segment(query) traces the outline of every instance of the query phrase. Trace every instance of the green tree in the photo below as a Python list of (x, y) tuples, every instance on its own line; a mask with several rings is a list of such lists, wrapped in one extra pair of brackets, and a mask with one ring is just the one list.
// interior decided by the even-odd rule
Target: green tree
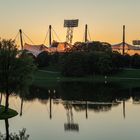
[(45, 51), (41, 53), (37, 56), (36, 60), (38, 65), (38, 67), (45, 67), (49, 65), (50, 57), (48, 53), (48, 52)]
[(112, 72), (113, 68), (111, 58), (108, 54), (103, 53), (100, 57), (98, 61), (98, 65), (99, 73), (103, 75), (104, 74), (110, 74)]
[(96, 41), (91, 41), (93, 42), (86, 42), (88, 43), (80, 42), (76, 42), (73, 47), (72, 47), (70, 51), (73, 52), (81, 51), (84, 52), (82, 51), (89, 52), (97, 51), (102, 52), (111, 52), (112, 51), (111, 46), (109, 43)]
[(83, 53), (79, 52), (75, 52), (73, 53), (65, 54), (63, 57), (62, 61), (61, 59), (62, 63), (62, 71), (61, 71), (64, 76), (71, 76), (80, 77), (85, 75), (85, 68), (84, 70), (85, 66), (84, 67), (85, 63), (85, 58)]
[(136, 54), (132, 56), (131, 59), (132, 59), (131, 62), (131, 66), (134, 68), (140, 68), (140, 55)]
[(10, 94), (18, 92), (19, 90), (24, 88), (24, 87), (29, 85), (32, 81), (32, 74), (35, 69), (35, 65), (33, 63), (33, 59), (26, 54), (26, 52), (22, 52), (18, 51), (14, 41), (10, 40), (8, 40), (2, 39), (4, 40), (0, 40), (0, 87), (5, 94), (6, 94), (5, 107), (5, 112), (7, 112), (9, 107), (9, 98)]

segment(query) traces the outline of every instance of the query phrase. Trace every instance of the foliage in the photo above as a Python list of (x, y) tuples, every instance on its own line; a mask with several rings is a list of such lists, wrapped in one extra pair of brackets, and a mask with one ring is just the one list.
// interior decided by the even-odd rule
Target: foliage
[(140, 55), (136, 54), (132, 56), (131, 61), (131, 66), (134, 68), (140, 68)]
[(72, 52), (83, 51), (89, 52), (93, 51), (97, 51), (110, 52), (112, 51), (111, 46), (110, 44), (105, 42), (94, 41), (92, 42), (86, 42), (88, 43), (82, 42), (76, 42), (73, 47), (72, 47), (70, 51)]
[(74, 53), (70, 53), (63, 56), (62, 63), (62, 74), (65, 76), (73, 76), (77, 77), (86, 75), (85, 74), (84, 71), (84, 55), (81, 53), (77, 53), (78, 52)]
[(123, 67), (128, 68), (131, 66), (131, 58), (133, 57), (127, 54), (123, 55), (125, 56), (122, 56)]
[(0, 40), (0, 87), (2, 91), (2, 92), (6, 93), (5, 110), (6, 111), (8, 111), (9, 102), (8, 104), (9, 96), (10, 94), (18, 92), (21, 88), (22, 89), (32, 83), (32, 74), (35, 69), (35, 66), (33, 62), (33, 59), (26, 54), (27, 53), (23, 51), (23, 52), (18, 51), (14, 41), (10, 40), (6, 40), (2, 39), (4, 40)]
[(50, 58), (48, 52), (45, 51), (41, 53), (37, 56), (36, 61), (38, 65), (38, 67), (45, 67), (49, 65), (49, 62)]
[(109, 55), (104, 53), (105, 54), (103, 54), (99, 57), (98, 64), (98, 71), (99, 69), (98, 73), (104, 75), (104, 74), (108, 74), (112, 73), (113, 68), (112, 61)]
[(63, 53), (59, 53), (57, 52), (52, 54), (46, 55), (46, 59), (43, 54), (38, 57), (45, 63), (42, 65), (44, 70), (53, 71), (61, 71), (62, 76), (82, 77), (80, 76), (99, 74), (99, 75), (103, 75), (115, 73), (123, 69), (124, 68), (140, 68), (140, 56), (136, 54), (133, 56), (127, 55), (129, 54), (121, 55), (120, 53), (116, 52), (112, 52), (111, 46), (109, 43), (96, 41), (91, 41), (93, 42), (76, 42), (67, 52)]
[(116, 52), (112, 52), (111, 54), (110, 52), (111, 61), (112, 59), (113, 69), (116, 70), (117, 70), (123, 67), (123, 64), (124, 66), (122, 59), (123, 61), (123, 57), (120, 53)]
[(113, 67), (110, 55), (104, 52), (93, 52), (89, 53), (81, 52), (74, 52), (63, 56), (62, 65), (62, 74), (65, 76), (74, 76), (76, 77), (83, 76), (91, 74), (108, 74), (112, 72), (113, 68)]
[(58, 52), (54, 52), (56, 53), (50, 54), (50, 62), (51, 64), (55, 64), (59, 63), (59, 58), (60, 54)]
[(26, 130), (24, 127), (20, 132), (19, 130), (19, 134), (13, 133), (9, 134), (9, 136), (5, 135), (0, 133), (0, 140), (8, 140), (6, 139), (11, 140), (28, 140), (29, 139), (29, 135), (27, 133), (26, 135)]

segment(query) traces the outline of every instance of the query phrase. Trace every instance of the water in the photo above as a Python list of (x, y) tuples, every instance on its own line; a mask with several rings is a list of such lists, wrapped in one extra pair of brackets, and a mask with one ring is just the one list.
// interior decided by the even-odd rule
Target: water
[[(10, 107), (18, 111), (19, 115), (9, 120), (9, 133), (18, 133), (19, 130), (26, 128), (26, 134), (30, 134), (29, 140), (63, 140), (115, 140), (139, 140), (140, 136), (139, 129), (140, 131), (140, 88), (125, 88), (120, 85), (116, 84), (91, 83), (72, 83), (61, 83), (57, 86), (44, 89), (40, 89), (35, 87), (32, 87), (29, 95), (22, 95), (22, 97), (16, 96), (11, 96), (10, 101)], [(5, 125), (5, 121), (1, 119), (0, 124), (0, 131), (2, 134), (6, 134)], [(3, 101), (4, 104), (4, 98)]]

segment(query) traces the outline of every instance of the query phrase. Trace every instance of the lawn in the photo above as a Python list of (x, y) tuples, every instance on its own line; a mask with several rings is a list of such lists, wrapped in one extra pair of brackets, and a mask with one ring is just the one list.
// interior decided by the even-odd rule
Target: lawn
[(140, 86), (140, 70), (138, 69), (126, 69), (116, 74), (105, 77), (105, 76), (94, 75), (83, 77), (64, 77), (58, 72), (47, 71), (43, 70), (39, 70), (35, 73), (34, 78), (33, 85), (37, 85), (41, 87), (45, 87), (48, 86), (48, 87), (57, 85), (60, 82), (64, 81), (68, 82), (75, 81), (92, 82), (106, 82), (104, 81), (111, 82), (120, 82), (126, 86)]

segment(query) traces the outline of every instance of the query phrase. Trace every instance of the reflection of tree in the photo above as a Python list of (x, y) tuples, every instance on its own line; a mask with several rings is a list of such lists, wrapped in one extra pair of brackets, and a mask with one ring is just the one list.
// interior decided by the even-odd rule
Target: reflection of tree
[(60, 84), (60, 89), (59, 87), (61, 98), (64, 100), (71, 100), (86, 101), (103, 102), (116, 102), (117, 98), (118, 98), (122, 95), (120, 93), (118, 97), (118, 94), (120, 87), (116, 87), (118, 86), (112, 84), (108, 85), (106, 85), (102, 83), (85, 82), (64, 82)]
[(140, 104), (140, 88), (136, 88), (131, 91), (132, 93), (132, 97), (134, 105), (135, 104)]
[(125, 101), (123, 101), (123, 114), (124, 120), (126, 116), (126, 112)]
[(22, 116), (23, 112), (23, 105), (24, 101), (22, 97), (21, 99), (21, 103), (20, 110), (20, 116)]
[(0, 140), (28, 140), (29, 139), (29, 135), (26, 134), (26, 129), (22, 129), (21, 132), (20, 130), (18, 134), (14, 133), (9, 133), (9, 123), (8, 119), (5, 119), (5, 126), (6, 134), (1, 134), (0, 132)]
[(0, 106), (2, 102), (2, 93), (0, 93)]
[[(95, 112), (105, 112), (111, 110), (112, 107), (116, 105), (112, 104), (95, 104), (97, 103), (93, 104), (88, 103), (88, 110), (91, 110)], [(86, 110), (86, 104), (74, 104), (73, 106), (76, 111), (82, 111)], [(116, 104), (119, 105), (119, 104), (120, 103)]]
[(22, 97), (24, 101), (33, 101), (37, 99), (42, 102), (46, 101), (46, 99), (47, 101), (49, 97), (48, 93), (48, 89), (36, 87), (35, 86), (31, 86), (29, 90), (30, 91), (25, 93), (25, 91), (22, 95), (21, 92), (19, 95), (21, 99)]
[[(140, 103), (140, 96), (139, 94), (140, 88), (132, 88), (122, 87), (120, 84), (116, 83), (110, 83), (106, 84), (99, 82), (62, 82), (57, 85), (58, 86), (47, 88), (41, 88), (33, 86), (30, 89), (30, 93), (21, 95), (20, 93), (20, 97), (24, 99), (24, 101), (32, 101), (36, 99), (38, 99), (42, 104), (46, 104), (49, 103), (50, 108), (50, 118), (52, 117), (51, 112), (52, 107), (52, 103), (56, 104), (65, 102), (65, 101), (70, 102), (72, 101), (76, 103), (72, 104), (74, 103), (71, 104), (73, 109), (78, 112), (79, 111), (85, 111), (86, 115), (86, 118), (88, 118), (88, 110), (96, 112), (105, 112), (110, 111), (112, 107), (116, 107), (117, 106), (122, 102), (124, 102), (128, 100), (132, 97), (134, 103)], [(50, 96), (50, 92), (53, 93), (54, 89), (56, 90), (55, 94), (51, 95), (51, 99)], [(22, 101), (21, 103), (21, 109), (22, 107)], [(124, 117), (125, 115), (125, 109), (124, 111)], [(61, 101), (57, 99), (62, 99)]]

